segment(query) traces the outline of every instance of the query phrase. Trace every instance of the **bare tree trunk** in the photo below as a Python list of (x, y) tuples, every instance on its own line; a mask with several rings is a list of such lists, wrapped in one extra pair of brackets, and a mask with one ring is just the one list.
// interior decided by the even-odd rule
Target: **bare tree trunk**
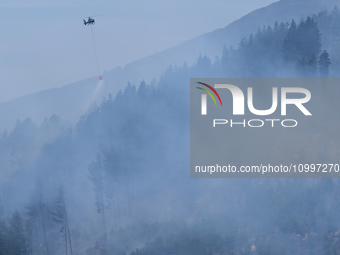
[(106, 237), (106, 228), (105, 213), (105, 209), (103, 206), (102, 213), (103, 227), (104, 234)]
[(106, 227), (105, 212), (105, 199), (103, 191), (101, 192), (102, 208), (102, 217), (103, 225), (104, 237), (106, 234)]
[(49, 249), (47, 241), (46, 233), (45, 224), (43, 211), (41, 208), (41, 215), (42, 221), (43, 231), (44, 239), (46, 250), (47, 255), (49, 255)]
[[(37, 251), (39, 252), (36, 252), (40, 255), (40, 251), (39, 242), (38, 233), (36, 221), (34, 219), (34, 230), (36, 235), (35, 240), (37, 244)], [(34, 250), (33, 247), (34, 242), (33, 235), (34, 237), (33, 229), (32, 227), (32, 236), (30, 238), (31, 253), (32, 255)]]
[(134, 187), (133, 184), (133, 182), (131, 186), (131, 182), (133, 181), (129, 180), (127, 182), (127, 196), (128, 210), (128, 214), (129, 220), (132, 216), (132, 212), (133, 198), (133, 188), (130, 187)]
[(68, 234), (69, 243), (70, 247), (70, 251), (71, 255), (73, 255), (72, 245), (71, 240), (70, 232), (68, 222), (66, 217), (67, 232)]
[[(34, 230), (36, 234), (36, 236), (37, 250), (39, 255), (41, 254), (41, 252), (39, 244), (39, 239), (38, 232), (37, 223), (35, 219), (34, 222)], [(33, 238), (31, 242), (31, 247), (32, 253), (33, 255)]]
[(67, 255), (68, 250), (67, 247), (67, 231), (66, 220), (64, 223), (64, 229), (65, 243), (65, 254)]
[(117, 200), (116, 195), (112, 194), (111, 201), (112, 207), (114, 218), (114, 226), (115, 230), (118, 229), (118, 220), (119, 222), (118, 211)]

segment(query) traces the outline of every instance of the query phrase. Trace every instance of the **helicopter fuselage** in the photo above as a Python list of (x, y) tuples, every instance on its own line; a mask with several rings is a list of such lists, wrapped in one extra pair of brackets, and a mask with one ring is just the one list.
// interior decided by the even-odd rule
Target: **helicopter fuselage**
[(82, 20), (84, 21), (84, 25), (94, 25), (95, 24), (95, 20), (89, 17), (87, 21), (86, 20)]

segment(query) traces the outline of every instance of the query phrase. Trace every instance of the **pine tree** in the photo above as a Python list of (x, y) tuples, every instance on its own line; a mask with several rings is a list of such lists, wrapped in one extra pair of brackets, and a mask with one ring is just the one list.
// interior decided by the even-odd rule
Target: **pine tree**
[(309, 77), (317, 77), (317, 62), (315, 54), (313, 54), (311, 59), (308, 62), (306, 70), (306, 76)]
[(56, 223), (60, 225), (60, 232), (63, 238), (64, 238), (65, 248), (65, 254), (67, 255), (68, 251), (68, 244), (69, 246), (71, 255), (73, 254), (69, 226), (67, 216), (67, 212), (64, 197), (64, 189), (62, 184), (60, 184), (57, 195), (55, 199), (55, 207), (56, 211), (51, 213), (53, 215), (53, 219)]
[(340, 41), (340, 11), (338, 7), (336, 6), (335, 6), (332, 12), (333, 22), (332, 20), (331, 29), (331, 41), (330, 41), (332, 45), (330, 46), (335, 47), (336, 47), (339, 45)]
[(102, 214), (103, 225), (103, 229), (104, 235), (106, 235), (106, 231), (105, 212), (105, 197), (104, 176), (104, 171), (102, 161), (99, 155), (98, 154), (96, 161), (91, 163), (88, 168), (89, 170), (90, 175), (87, 177), (90, 179), (94, 186), (93, 190), (94, 190), (96, 201), (97, 212)]
[[(33, 223), (30, 219), (24, 221), (24, 225), (26, 234), (27, 242), (27, 249), (29, 252), (29, 254), (34, 254), (33, 251)], [(40, 250), (39, 253), (40, 255)]]
[(5, 223), (3, 219), (3, 215), (4, 211), (1, 199), (0, 200), (0, 255), (4, 255), (7, 254), (6, 240), (7, 232), (7, 228)]
[(296, 41), (299, 53), (301, 58), (311, 59), (314, 53), (316, 56), (320, 54), (321, 44), (321, 36), (320, 31), (318, 25), (312, 18), (308, 17), (305, 22), (303, 21), (302, 20), (297, 29), (297, 41)]
[(44, 241), (46, 252), (47, 255), (49, 255), (49, 250), (46, 233), (45, 220), (44, 214), (45, 210), (45, 207), (43, 193), (43, 183), (41, 179), (37, 179), (36, 181), (35, 188), (32, 194), (31, 195), (29, 203), (25, 207), (27, 211), (26, 214), (28, 216), (28, 220), (30, 221), (29, 225), (33, 228), (33, 224), (35, 227), (39, 220), (40, 221), (43, 234)]
[(286, 37), (284, 40), (282, 47), (282, 52), (283, 58), (287, 61), (293, 61), (298, 59), (298, 49), (296, 44), (297, 34), (297, 27), (296, 23), (293, 19), (288, 30)]
[(18, 211), (17, 211), (13, 213), (12, 217), (9, 221), (9, 226), (7, 234), (7, 250), (6, 254), (9, 255), (24, 255), (29, 254), (28, 249), (27, 239), (24, 227), (24, 224), (22, 219)]
[(285, 39), (282, 46), (282, 52), (283, 56), (286, 61), (290, 61), (297, 62), (300, 67), (302, 62), (308, 63), (308, 61), (313, 59), (313, 54), (317, 56), (320, 52), (321, 44), (321, 36), (320, 31), (318, 25), (312, 18), (308, 17), (305, 21), (301, 21), (297, 27), (294, 19), (292, 22), (288, 31)]
[(319, 58), (319, 71), (320, 77), (328, 77), (329, 73), (329, 66), (331, 63), (328, 52), (325, 49), (321, 54)]
[(192, 70), (194, 76), (197, 77), (207, 77), (211, 76), (212, 72), (212, 64), (210, 58), (205, 55), (202, 57), (201, 53), (195, 65)]
[(227, 69), (229, 65), (229, 53), (227, 48), (226, 45), (224, 45), (222, 53), (221, 62), (222, 73), (220, 74), (223, 75), (225, 73), (227, 73)]

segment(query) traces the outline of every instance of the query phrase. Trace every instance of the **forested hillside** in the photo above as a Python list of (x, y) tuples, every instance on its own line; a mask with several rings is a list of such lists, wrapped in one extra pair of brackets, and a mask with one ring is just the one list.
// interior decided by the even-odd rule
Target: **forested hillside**
[[(135, 61), (124, 66), (119, 66), (111, 70), (104, 71), (103, 75), (105, 83), (106, 94), (111, 93), (115, 96), (119, 89), (124, 89), (129, 81), (137, 86), (143, 78), (149, 84), (154, 77), (157, 81), (169, 65), (181, 66), (186, 62), (190, 67), (195, 63), (199, 54), (206, 55), (214, 62), (216, 56), (221, 57), (223, 45), (228, 48), (232, 45), (236, 50), (241, 37), (247, 37), (252, 33), (256, 34), (257, 29), (270, 25), (273, 29), (275, 21), (289, 23), (294, 18), (298, 25), (301, 18), (305, 19), (325, 8), (332, 12), (338, 0), (280, 0), (263, 8), (257, 9), (224, 27), (204, 34), (180, 44), (176, 46)], [(23, 120), (28, 117), (32, 118), (34, 122), (40, 125), (46, 116), (56, 115), (75, 124), (82, 115), (86, 113), (86, 109), (93, 100), (93, 95), (97, 90), (98, 77), (93, 77), (70, 84), (58, 84), (63, 87), (49, 89), (1, 103), (0, 104), (0, 134), (6, 129), (13, 130), (17, 119)], [(332, 74), (333, 70), (338, 70), (339, 44), (336, 40), (339, 29), (332, 29), (332, 33), (328, 33), (332, 23), (332, 16), (323, 11), (320, 15), (319, 24), (322, 38), (323, 50), (327, 50), (332, 57), (332, 63), (330, 70), (332, 76), (337, 74)], [(328, 34), (333, 38), (324, 35)]]
[[(338, 254), (340, 250), (339, 234), (340, 229), (339, 210), (340, 182), (335, 179), (189, 179), (189, 83), (191, 77), (339, 77), (339, 68), (340, 11), (336, 8), (330, 12), (325, 11), (304, 20), (287, 23), (276, 23), (271, 26), (260, 28), (257, 33), (241, 40), (238, 49), (224, 47), (222, 57), (212, 60), (202, 54), (193, 66), (171, 67), (165, 71), (160, 80), (147, 84), (143, 81), (138, 88), (130, 84), (113, 98), (110, 94), (99, 105), (91, 107), (74, 127), (54, 114), (38, 126), (29, 119), (18, 121), (13, 131), (1, 133), (0, 146), (1, 191), (0, 224), (0, 254), (131, 254), (135, 255), (148, 254)], [(283, 161), (315, 160), (328, 161), (340, 157), (340, 144), (334, 137), (338, 136), (338, 121), (328, 120), (322, 123), (316, 123), (300, 137), (288, 132), (273, 143), (271, 158), (275, 158), (279, 151), (285, 151), (280, 156)], [(329, 99), (328, 105), (336, 114), (339, 107), (339, 88), (318, 88), (320, 93)], [(236, 137), (230, 137), (230, 150), (225, 153), (233, 158), (238, 148), (232, 143)], [(321, 127), (325, 132), (320, 134)]]

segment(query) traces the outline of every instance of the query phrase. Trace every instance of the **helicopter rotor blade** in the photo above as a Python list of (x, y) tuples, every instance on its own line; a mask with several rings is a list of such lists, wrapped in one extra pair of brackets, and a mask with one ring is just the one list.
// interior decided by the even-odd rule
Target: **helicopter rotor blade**
[(96, 14), (98, 15), (91, 15), (86, 17), (82, 17), (85, 19), (92, 18), (94, 17), (101, 16), (101, 14)]

